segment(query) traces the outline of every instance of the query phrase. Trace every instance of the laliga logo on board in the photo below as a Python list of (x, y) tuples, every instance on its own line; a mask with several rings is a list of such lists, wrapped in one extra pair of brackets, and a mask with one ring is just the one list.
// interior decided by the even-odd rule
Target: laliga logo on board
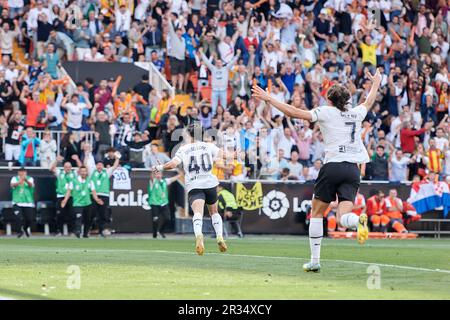
[(263, 197), (263, 206), (262, 211), (271, 219), (279, 219), (284, 217), (287, 213), (290, 206), (289, 201), (285, 193), (273, 190)]
[(123, 207), (131, 206), (129, 207), (141, 207), (145, 210), (150, 210), (147, 199), (148, 199), (148, 194), (144, 193), (140, 188), (135, 195), (135, 191), (130, 191), (127, 193), (123, 193), (116, 195), (114, 191), (110, 191), (110, 206), (112, 207), (116, 206)]

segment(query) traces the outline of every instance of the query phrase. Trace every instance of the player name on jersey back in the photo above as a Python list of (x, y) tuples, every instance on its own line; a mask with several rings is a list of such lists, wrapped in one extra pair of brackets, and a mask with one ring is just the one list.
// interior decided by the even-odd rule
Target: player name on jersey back
[(367, 163), (369, 158), (361, 137), (362, 123), (367, 113), (367, 108), (361, 105), (344, 112), (332, 106), (321, 106), (310, 111), (312, 118), (312, 122), (318, 122), (320, 125), (320, 130), (324, 139), (325, 151), (325, 156), (324, 163), (333, 162)]
[(185, 174), (185, 186), (188, 192), (193, 189), (204, 189), (216, 187), (219, 183), (217, 177), (212, 174), (212, 170), (214, 161), (217, 157), (220, 149), (212, 143), (200, 142), (196, 142), (181, 146), (177, 151), (175, 156), (182, 164)]

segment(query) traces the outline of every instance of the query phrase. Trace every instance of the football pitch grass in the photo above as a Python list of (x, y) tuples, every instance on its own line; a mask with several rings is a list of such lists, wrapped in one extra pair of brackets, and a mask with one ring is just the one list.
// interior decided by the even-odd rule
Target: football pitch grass
[(302, 266), (309, 258), (309, 243), (307, 237), (250, 237), (228, 240), (229, 249), (228, 253), (219, 253), (214, 239), (205, 236), (206, 252), (204, 256), (195, 256), (193, 236), (169, 236), (168, 239), (156, 240), (144, 237), (114, 237), (106, 239), (40, 238), (22, 239), (0, 238), (0, 299), (25, 299), (450, 299), (450, 240), (419, 239), (413, 240), (370, 240), (362, 247), (353, 240), (340, 240), (324, 239), (322, 247), (322, 272), (315, 274), (303, 272)]

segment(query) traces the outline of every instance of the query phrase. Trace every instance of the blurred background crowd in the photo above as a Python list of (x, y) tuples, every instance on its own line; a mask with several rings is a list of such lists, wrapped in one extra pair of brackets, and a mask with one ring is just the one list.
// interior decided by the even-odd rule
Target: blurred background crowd
[[(362, 168), (363, 179), (399, 182), (424, 179), (432, 172), (443, 179), (450, 174), (449, 117), (449, 45), (450, 1), (398, 0), (386, 1), (326, 0), (252, 0), (248, 1), (204, 0), (9, 0), (0, 2), (0, 46), (2, 59), (0, 66), (0, 120), (2, 157), (7, 163), (17, 161), (22, 165), (48, 167), (57, 159), (70, 161), (75, 166), (91, 153), (95, 161), (112, 164), (119, 151), (122, 162), (136, 168), (145, 168), (167, 161), (180, 140), (179, 130), (193, 121), (200, 121), (208, 132), (205, 138), (216, 140), (226, 151), (226, 158), (216, 163), (213, 171), (219, 178), (240, 180), (250, 178), (310, 181), (316, 180), (325, 152), (319, 125), (288, 118), (271, 106), (251, 99), (251, 85), (256, 84), (268, 90), (272, 96), (305, 110), (325, 103), (326, 89), (335, 82), (345, 83), (351, 91), (353, 106), (363, 101), (371, 85), (364, 72), (379, 67), (384, 77), (376, 104), (363, 123), (362, 137), (372, 161)], [(151, 62), (175, 90), (157, 90), (146, 75), (134, 86), (122, 91), (118, 89), (124, 75), (99, 81), (87, 78), (69, 91), (70, 79), (59, 71), (63, 61), (116, 62)], [(187, 103), (174, 103), (187, 96)]]

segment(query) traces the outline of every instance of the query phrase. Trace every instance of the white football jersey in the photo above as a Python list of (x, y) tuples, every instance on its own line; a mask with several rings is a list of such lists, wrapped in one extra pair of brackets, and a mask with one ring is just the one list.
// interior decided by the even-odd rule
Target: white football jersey
[(365, 106), (360, 105), (356, 107), (344, 112), (332, 106), (321, 106), (310, 111), (312, 118), (312, 122), (318, 122), (320, 125), (320, 130), (323, 136), (325, 147), (325, 156), (324, 163), (332, 162), (369, 163), (369, 156), (361, 138), (362, 122), (366, 116), (367, 110)]
[(217, 177), (212, 174), (213, 162), (217, 157), (220, 149), (215, 145), (211, 143), (201, 142), (196, 142), (181, 146), (177, 151), (174, 158), (177, 158), (182, 164), (185, 174), (185, 187), (188, 192), (193, 189), (206, 189), (216, 187), (219, 183)]

